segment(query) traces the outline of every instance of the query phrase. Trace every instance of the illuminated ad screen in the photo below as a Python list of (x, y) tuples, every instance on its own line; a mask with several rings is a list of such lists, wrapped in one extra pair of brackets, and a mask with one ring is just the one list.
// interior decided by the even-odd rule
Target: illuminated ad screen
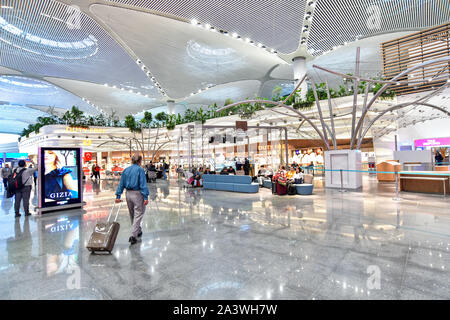
[(64, 205), (82, 203), (81, 188), (81, 176), (80, 172), (81, 168), (81, 148), (40, 148), (40, 208), (55, 207)]

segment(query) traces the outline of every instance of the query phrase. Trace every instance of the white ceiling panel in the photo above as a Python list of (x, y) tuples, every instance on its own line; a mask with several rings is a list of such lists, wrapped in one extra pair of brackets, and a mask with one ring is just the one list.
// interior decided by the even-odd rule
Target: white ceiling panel
[(313, 56), (317, 56), (347, 42), (352, 42), (359, 39), (385, 33), (412, 30), (416, 30), (441, 24), (450, 21), (450, 1), (445, 0), (333, 0), (318, 0), (313, 15), (307, 42), (308, 49)]
[(135, 91), (134, 93), (116, 88), (80, 81), (47, 77), (46, 80), (57, 85), (74, 94), (89, 101), (89, 103), (98, 106), (103, 111), (110, 114), (112, 110), (116, 111), (117, 115), (123, 119), (126, 115), (133, 114), (165, 104), (166, 102), (157, 96), (139, 94)]
[(81, 80), (102, 84), (107, 83), (118, 86), (131, 84), (145, 90), (145, 86), (150, 85), (151, 81), (124, 49), (101, 27), (92, 18), (81, 11), (77, 11), (63, 3), (51, 0), (34, 0), (30, 1), (16, 0), (2, 0), (0, 10), (0, 65), (6, 67), (21, 71), (34, 76), (48, 76)]
[[(82, 100), (78, 97), (52, 84), (42, 80), (20, 76), (10, 75), (0, 76), (0, 103), (14, 105), (36, 105), (40, 106), (44, 109), (48, 109), (48, 107), (53, 107), (68, 110), (74, 105), (84, 112), (97, 115), (98, 111)], [(25, 113), (19, 117), (31, 118), (31, 120), (34, 120), (33, 115), (29, 113)]]
[(220, 107), (224, 105), (225, 100), (230, 99), (235, 102), (241, 101), (250, 98), (254, 98), (258, 94), (261, 83), (256, 80), (251, 80), (247, 81), (241, 81), (230, 83), (224, 84), (207, 90), (201, 93), (188, 98), (182, 101), (190, 105), (209, 105), (215, 103)]
[(248, 38), (284, 53), (294, 52), (298, 47), (305, 9), (306, 0), (252, 0), (230, 1), (204, 0), (164, 0), (107, 0), (108, 2), (117, 3), (148, 9), (159, 13), (173, 16), (190, 21), (195, 19), (204, 24), (209, 24), (217, 29), (221, 29), (231, 33), (235, 32), (244, 38)]
[(90, 7), (91, 11), (113, 30), (150, 69), (170, 98), (177, 99), (183, 98), (208, 86), (243, 80), (260, 79), (273, 66), (284, 62), (275, 55), (245, 42), (183, 22), (164, 17), (132, 10), (101, 5), (94, 5)]
[(19, 75), (22, 73), (5, 67), (0, 66), (0, 75)]

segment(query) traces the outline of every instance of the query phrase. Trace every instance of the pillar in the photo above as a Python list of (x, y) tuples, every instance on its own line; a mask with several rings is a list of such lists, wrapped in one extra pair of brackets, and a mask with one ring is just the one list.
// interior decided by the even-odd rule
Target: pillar
[[(296, 87), (302, 78), (303, 78), (307, 71), (306, 64), (306, 58), (304, 57), (297, 57), (293, 59), (294, 79), (296, 80), (295, 83), (294, 87)], [(307, 85), (306, 80), (305, 80), (299, 89), (301, 89), (300, 95), (303, 100), (306, 96), (307, 90)]]
[(112, 152), (110, 151), (108, 151), (107, 158), (107, 169), (110, 170), (111, 170), (113, 166), (112, 163)]
[(173, 100), (169, 100), (167, 101), (168, 105), (168, 114), (173, 115), (171, 114), (175, 114), (175, 101)]

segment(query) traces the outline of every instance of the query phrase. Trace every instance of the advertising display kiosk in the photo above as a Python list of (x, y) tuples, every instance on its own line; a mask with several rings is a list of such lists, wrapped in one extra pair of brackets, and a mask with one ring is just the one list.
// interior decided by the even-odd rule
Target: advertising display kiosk
[(77, 208), (83, 206), (82, 191), (82, 167), (81, 158), (82, 152), (81, 148), (63, 148), (39, 147), (38, 157), (39, 165), (38, 169), (39, 199), (39, 205), (37, 210), (40, 214), (52, 211)]

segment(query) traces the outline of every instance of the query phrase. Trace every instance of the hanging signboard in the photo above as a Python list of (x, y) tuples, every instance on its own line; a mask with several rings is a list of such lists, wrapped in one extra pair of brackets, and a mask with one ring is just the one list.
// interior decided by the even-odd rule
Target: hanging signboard
[(239, 129), (245, 132), (248, 130), (248, 126), (247, 121), (236, 121), (236, 130), (240, 130)]
[(450, 137), (446, 137), (448, 138), (437, 138), (425, 139), (421, 139), (415, 140), (415, 147), (437, 147), (450, 146)]

